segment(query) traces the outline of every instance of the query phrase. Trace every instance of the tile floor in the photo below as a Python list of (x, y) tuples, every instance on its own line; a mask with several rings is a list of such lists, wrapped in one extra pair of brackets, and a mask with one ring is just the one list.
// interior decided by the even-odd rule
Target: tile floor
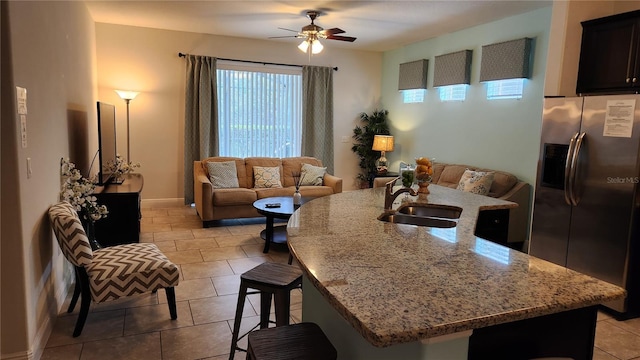
[[(286, 263), (288, 256), (286, 249), (272, 248), (268, 255), (262, 253), (263, 242), (258, 235), (265, 225), (262, 219), (227, 220), (216, 227), (203, 229), (194, 209), (189, 207), (143, 208), (141, 241), (156, 243), (165, 254), (180, 267), (182, 277), (176, 292), (178, 319), (171, 322), (164, 291), (100, 304), (93, 304), (82, 334), (76, 338), (71, 337), (80, 305), (70, 314), (66, 313), (68, 299), (58, 317), (41, 359), (50, 360), (152, 359), (173, 360), (210, 359), (215, 360), (228, 358), (239, 283), (239, 275), (265, 261)], [(640, 359), (640, 318), (619, 322), (601, 312), (598, 321), (595, 344), (594, 360)], [(242, 325), (245, 331), (259, 322), (259, 295), (250, 295), (245, 307)], [(300, 321), (302, 292), (295, 289), (292, 294), (291, 323)], [(237, 353), (236, 359), (244, 359), (244, 353)], [(239, 344), (246, 347), (246, 338)]]

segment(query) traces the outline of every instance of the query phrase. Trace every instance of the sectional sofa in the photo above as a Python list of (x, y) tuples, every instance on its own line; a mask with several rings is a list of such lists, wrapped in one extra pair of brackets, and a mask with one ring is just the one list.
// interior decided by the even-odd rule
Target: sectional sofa
[[(511, 210), (509, 214), (509, 224), (508, 243), (518, 244), (523, 243), (528, 239), (529, 229), (529, 217), (531, 197), (531, 187), (528, 183), (521, 181), (515, 176), (507, 172), (480, 168), (468, 165), (439, 163), (433, 163), (433, 169), (434, 171), (431, 183), (456, 189), (466, 169), (475, 171), (490, 172), (494, 172), (493, 181), (486, 196), (492, 197), (514, 202), (520, 205), (516, 208)], [(393, 179), (392, 177), (379, 177), (374, 180), (373, 187), (381, 187), (389, 181)]]
[[(322, 167), (321, 160), (311, 157), (299, 157), (281, 158), (259, 157), (240, 158), (232, 157), (210, 157), (205, 159), (194, 162), (194, 195), (197, 212), (203, 222), (204, 227), (209, 226), (211, 221), (223, 219), (257, 217), (261, 216), (251, 204), (258, 199), (279, 196), (292, 196), (295, 191), (293, 172), (300, 172), (303, 164), (307, 164), (317, 167)], [(231, 162), (235, 162), (237, 181), (237, 187), (215, 188), (211, 181), (207, 163), (212, 162)], [(303, 197), (319, 197), (342, 192), (342, 179), (325, 172), (321, 185), (308, 185), (299, 187)], [(282, 187), (263, 187), (259, 188), (255, 186), (254, 167), (261, 167), (278, 168)]]

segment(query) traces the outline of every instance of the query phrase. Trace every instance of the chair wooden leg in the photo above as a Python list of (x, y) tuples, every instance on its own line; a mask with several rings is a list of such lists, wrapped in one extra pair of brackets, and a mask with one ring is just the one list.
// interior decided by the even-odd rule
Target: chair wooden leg
[(177, 319), (177, 312), (175, 295), (175, 291), (174, 287), (167, 287), (169, 288), (165, 288), (166, 295), (170, 313), (172, 321), (173, 320)]
[(71, 313), (74, 309), (81, 292), (81, 287), (78, 273), (78, 269), (76, 268), (74, 272), (75, 274), (75, 283), (74, 290), (71, 301), (68, 308), (67, 313)]
[(276, 326), (280, 326), (289, 325), (290, 319), (290, 291), (286, 290), (280, 290), (275, 292), (275, 306), (276, 322)]
[(268, 328), (272, 297), (272, 293), (264, 291), (261, 291), (260, 294), (261, 301), (260, 310), (260, 329)]
[(236, 350), (238, 349), (237, 344), (240, 330), (240, 326), (242, 317), (245, 300), (247, 293), (247, 287), (245, 284), (241, 283), (239, 291), (236, 312), (234, 321), (234, 325), (232, 334), (232, 338), (230, 351), (229, 360), (233, 360)]
[(80, 311), (73, 334), (73, 337), (78, 337), (81, 333), (85, 324), (89, 310), (91, 302), (91, 296), (89, 286), (89, 282), (88, 277), (84, 268), (78, 268), (77, 270), (78, 280), (80, 280), (81, 294), (81, 306)]

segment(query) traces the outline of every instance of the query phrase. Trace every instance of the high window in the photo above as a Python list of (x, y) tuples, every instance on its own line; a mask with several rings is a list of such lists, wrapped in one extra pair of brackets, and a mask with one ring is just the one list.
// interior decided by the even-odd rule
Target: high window
[(302, 77), (300, 68), (289, 68), (260, 66), (259, 70), (250, 67), (219, 63), (217, 71), (219, 156), (246, 157), (288, 157), (301, 155), (302, 101)]
[(444, 102), (447, 101), (464, 101), (466, 97), (466, 90), (469, 85), (463, 84), (456, 85), (442, 86), (438, 88), (440, 100)]
[(523, 94), (524, 80), (523, 78), (517, 78), (515, 79), (511, 79), (491, 81), (487, 81), (487, 99), (491, 100), (500, 99), (521, 99)]
[(424, 97), (426, 93), (426, 89), (411, 89), (409, 90), (401, 90), (403, 99), (403, 103), (420, 103), (424, 102)]

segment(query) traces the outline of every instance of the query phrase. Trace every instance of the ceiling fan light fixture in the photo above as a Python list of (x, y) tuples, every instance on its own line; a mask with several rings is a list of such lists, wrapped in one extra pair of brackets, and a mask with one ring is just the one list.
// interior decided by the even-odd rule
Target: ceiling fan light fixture
[(311, 48), (312, 54), (318, 54), (323, 50), (323, 46), (318, 39), (314, 41), (312, 41)]
[[(322, 53), (324, 46), (318, 39), (323, 39), (353, 42), (357, 39), (355, 37), (336, 35), (345, 33), (345, 31), (339, 28), (331, 28), (326, 30), (322, 27), (315, 24), (314, 21), (320, 14), (320, 12), (311, 10), (307, 12), (307, 17), (311, 20), (311, 24), (302, 27), (302, 30), (294, 36), (283, 36), (273, 37), (271, 38), (293, 37), (304, 40), (298, 45), (298, 49), (302, 52), (310, 55), (315, 54)], [(295, 30), (281, 28), (279, 29), (295, 32)]]
[(308, 49), (309, 45), (308, 39), (307, 41), (305, 38), (305, 40), (301, 42), (298, 46), (298, 49), (304, 53), (306, 53)]

